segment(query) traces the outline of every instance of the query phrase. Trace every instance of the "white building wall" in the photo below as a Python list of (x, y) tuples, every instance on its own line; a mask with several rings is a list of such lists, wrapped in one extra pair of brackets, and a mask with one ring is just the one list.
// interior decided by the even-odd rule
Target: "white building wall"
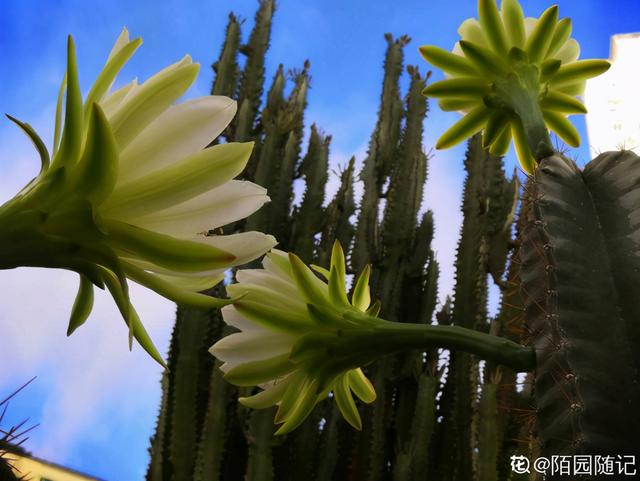
[(584, 95), (585, 105), (588, 111), (586, 118), (588, 140), (592, 156), (606, 151), (624, 149), (633, 150), (640, 155), (640, 33), (614, 35), (611, 39), (611, 68), (601, 76), (588, 80)]

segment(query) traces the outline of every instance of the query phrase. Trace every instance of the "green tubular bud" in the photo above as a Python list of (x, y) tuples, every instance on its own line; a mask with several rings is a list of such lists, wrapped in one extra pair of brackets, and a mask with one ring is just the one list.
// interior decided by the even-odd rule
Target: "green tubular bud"
[(593, 60), (581, 60), (562, 66), (550, 82), (552, 88), (556, 88), (574, 84), (581, 81), (598, 76), (607, 71), (610, 67), (610, 63), (605, 60), (591, 59)]
[(81, 275), (79, 288), (73, 305), (70, 319), (67, 331), (67, 336), (69, 336), (79, 327), (86, 322), (92, 310), (94, 299), (93, 286), (90, 280), (83, 275)]
[(542, 15), (538, 21), (527, 41), (525, 48), (532, 62), (537, 63), (542, 59), (549, 48), (557, 22), (558, 12), (558, 7), (555, 5), (546, 10)]
[(549, 90), (540, 103), (544, 110), (550, 110), (567, 114), (587, 114), (587, 108), (576, 98), (558, 91)]
[(465, 76), (466, 75), (473, 75), (477, 74), (476, 69), (472, 66), (468, 60), (463, 57), (434, 46), (421, 46), (419, 51), (423, 58), (434, 66), (441, 69), (446, 72), (452, 74)]
[(499, 54), (503, 54), (507, 52), (508, 43), (507, 42), (507, 35), (498, 9), (494, 0), (478, 0), (478, 6), (479, 20), (482, 28), (492, 48)]
[(547, 110), (543, 112), (544, 119), (551, 129), (556, 132), (559, 137), (570, 146), (575, 147), (579, 146), (580, 142), (580, 137), (578, 132), (568, 119), (561, 114), (557, 112)]
[(460, 120), (446, 131), (438, 140), (436, 147), (438, 149), (443, 149), (451, 147), (467, 139), (482, 129), (490, 115), (490, 111), (484, 106), (479, 106), (467, 114)]
[(480, 78), (462, 77), (460, 78), (455, 78), (439, 81), (432, 84), (423, 89), (422, 94), (429, 97), (451, 99), (476, 99), (490, 93), (490, 86), (486, 80)]
[(512, 45), (520, 48), (524, 47), (526, 36), (525, 35), (524, 14), (517, 0), (502, 0), (502, 16), (506, 32)]
[(466, 57), (471, 61), (478, 71), (479, 71), (490, 77), (496, 75), (504, 75), (507, 71), (505, 63), (500, 57), (487, 48), (462, 40), (459, 43)]

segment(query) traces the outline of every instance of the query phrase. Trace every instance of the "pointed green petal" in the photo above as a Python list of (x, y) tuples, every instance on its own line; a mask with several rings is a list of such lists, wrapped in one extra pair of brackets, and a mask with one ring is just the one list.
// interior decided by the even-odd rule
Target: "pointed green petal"
[(523, 128), (519, 121), (515, 121), (511, 124), (514, 143), (519, 162), (524, 172), (529, 175), (532, 175), (536, 168), (537, 164), (528, 146), (525, 133)]
[(494, 142), (491, 146), (489, 150), (492, 155), (498, 156), (502, 156), (506, 155), (510, 145), (512, 136), (511, 133), (511, 126), (507, 125), (506, 127)]
[(246, 143), (229, 143), (212, 146), (164, 168), (132, 181), (118, 186), (111, 197), (103, 206), (104, 212), (113, 212), (121, 219), (132, 219), (180, 204), (223, 184), (238, 175), (244, 168), (251, 154), (253, 142)]
[(69, 336), (80, 326), (85, 323), (93, 307), (94, 296), (93, 293), (93, 286), (90, 280), (81, 274), (79, 288), (72, 310), (69, 325), (67, 331), (67, 336)]
[(474, 99), (443, 99), (438, 101), (439, 108), (444, 111), (467, 111), (472, 109), (478, 106), (482, 103), (482, 99), (483, 98), (479, 97)]
[(197, 76), (199, 65), (192, 63), (190, 56), (185, 56), (182, 60), (164, 69), (140, 85), (118, 108), (110, 119), (112, 127), (121, 151), (146, 127), (180, 97), (194, 81)]
[(350, 306), (350, 304), (346, 292), (346, 265), (344, 253), (340, 244), (336, 239), (333, 245), (332, 251), (330, 276), (328, 284), (329, 298), (336, 304), (346, 306)]
[(10, 120), (20, 127), (23, 132), (27, 135), (34, 145), (41, 159), (41, 168), (40, 173), (45, 172), (48, 168), (50, 163), (50, 159), (48, 151), (44, 143), (35, 130), (27, 123), (22, 122), (9, 114), (5, 114), (9, 120)]
[(182, 272), (196, 272), (227, 267), (235, 260), (235, 256), (228, 252), (206, 244), (179, 239), (140, 228), (114, 220), (104, 220), (109, 232), (111, 241), (116, 249), (133, 256), (149, 261), (162, 267)]
[(65, 120), (60, 147), (55, 156), (52, 163), (56, 166), (63, 165), (73, 165), (79, 160), (83, 136), (82, 100), (78, 78), (75, 50), (73, 39), (69, 35), (67, 47), (67, 68), (66, 99)]
[(507, 67), (504, 60), (489, 49), (466, 41), (459, 41), (460, 45), (465, 55), (478, 71), (492, 78), (497, 75), (501, 76), (506, 74), (507, 70)]
[(368, 404), (376, 400), (376, 393), (374, 388), (370, 381), (364, 374), (362, 370), (359, 367), (358, 369), (350, 370), (347, 374), (349, 381), (350, 388), (359, 399)]
[(278, 407), (278, 409), (274, 418), (274, 422), (277, 424), (284, 422), (288, 417), (291, 411), (295, 405), (302, 390), (308, 382), (308, 379), (303, 371), (296, 371), (287, 377), (288, 386)]
[(364, 312), (370, 316), (375, 317), (379, 315), (381, 308), (381, 300), (377, 300)]
[(309, 381), (301, 391), (297, 400), (294, 406), (289, 413), (285, 422), (275, 433), (277, 435), (282, 435), (290, 432), (299, 426), (308, 416), (313, 409), (319, 398), (316, 393), (317, 381)]
[(349, 388), (349, 383), (347, 374), (343, 374), (335, 383), (333, 390), (338, 408), (347, 422), (352, 425), (355, 429), (360, 430), (362, 429), (362, 424), (360, 416)]
[(587, 114), (587, 108), (575, 97), (553, 90), (549, 90), (544, 98), (541, 102), (541, 107), (545, 110), (550, 110), (567, 114)]
[(314, 271), (322, 276), (325, 280), (326, 281), (328, 281), (330, 277), (330, 271), (327, 269), (323, 267), (314, 264), (310, 264), (310, 268)]
[(118, 148), (108, 121), (99, 105), (94, 102), (90, 120), (85, 150), (78, 166), (79, 173), (76, 190), (79, 194), (84, 196), (95, 205), (99, 205), (112, 193), (117, 179), (118, 157)]
[(506, 115), (505, 115), (500, 112), (493, 112), (487, 121), (483, 136), (483, 148), (489, 148), (499, 137), (508, 125), (509, 121)]
[(542, 60), (550, 45), (557, 22), (558, 10), (557, 4), (545, 10), (538, 20), (533, 30), (529, 36), (525, 48), (532, 62), (536, 63)]
[(540, 82), (542, 83), (546, 82), (553, 77), (557, 73), (563, 63), (558, 59), (549, 59), (544, 61), (541, 65), (540, 70)]
[(440, 81), (432, 84), (423, 89), (422, 94), (426, 96), (437, 98), (456, 99), (478, 99), (490, 92), (490, 85), (487, 81), (480, 78), (472, 77), (468, 78), (463, 77), (459, 78), (454, 78)]
[(571, 35), (572, 29), (572, 23), (570, 18), (564, 18), (557, 23), (554, 34), (547, 51), (546, 57), (553, 57), (567, 41)]
[(478, 5), (479, 21), (490, 45), (497, 54), (505, 54), (508, 48), (507, 41), (507, 35), (499, 12), (495, 0), (479, 0)]
[(249, 362), (235, 366), (225, 373), (224, 379), (233, 384), (239, 386), (254, 386), (272, 380), (290, 373), (296, 366), (288, 360), (289, 353), (268, 359)]
[(446, 131), (438, 140), (436, 145), (436, 149), (444, 149), (449, 148), (469, 138), (482, 129), (490, 115), (490, 111), (484, 105), (478, 107), (467, 114)]
[(422, 46), (418, 49), (420, 53), (425, 60), (434, 66), (450, 74), (472, 76), (478, 73), (476, 70), (468, 61), (465, 57), (450, 52), (435, 46)]
[(275, 405), (281, 400), (289, 384), (286, 379), (278, 382), (276, 384), (254, 395), (247, 397), (239, 397), (238, 400), (242, 405), (253, 409), (264, 409)]
[(586, 80), (582, 80), (575, 83), (564, 85), (559, 87), (554, 85), (551, 87), (555, 90), (570, 96), (579, 96), (583, 95), (586, 87)]
[(563, 114), (551, 111), (543, 111), (543, 115), (545, 122), (549, 128), (557, 134), (564, 142), (573, 147), (578, 147), (580, 144), (580, 137), (578, 132), (573, 125)]
[(326, 289), (326, 285), (319, 279), (313, 273), (302, 261), (299, 257), (292, 253), (289, 253), (289, 258), (294, 281), (303, 295), (306, 301), (320, 305), (328, 304), (328, 299)]
[(127, 43), (114, 54), (108, 61), (98, 76), (86, 98), (84, 109), (84, 119), (87, 120), (90, 114), (91, 107), (94, 102), (100, 102), (115, 79), (118, 73), (139, 47), (142, 43), (142, 38), (137, 38), (132, 41)]
[(153, 290), (164, 297), (173, 301), (179, 304), (206, 309), (211, 308), (219, 308), (232, 303), (238, 299), (222, 299), (182, 289), (158, 276), (147, 272), (127, 262), (122, 262), (128, 277), (140, 284)]
[(55, 155), (59, 147), (61, 131), (62, 129), (62, 112), (63, 106), (64, 94), (66, 90), (67, 74), (65, 73), (59, 89), (57, 101), (56, 105), (55, 122), (53, 144), (52, 153), (55, 157)]
[(368, 263), (362, 271), (356, 282), (352, 297), (352, 305), (361, 311), (365, 311), (369, 307), (371, 300), (369, 282), (371, 271), (371, 267)]
[(581, 60), (567, 64), (562, 66), (551, 80), (551, 85), (554, 89), (579, 82), (600, 75), (608, 70), (611, 65), (608, 61), (597, 59), (590, 59), (588, 60)]
[(525, 34), (524, 15), (521, 7), (517, 0), (503, 0), (501, 8), (503, 23), (510, 41), (511, 45), (521, 48), (525, 45)]

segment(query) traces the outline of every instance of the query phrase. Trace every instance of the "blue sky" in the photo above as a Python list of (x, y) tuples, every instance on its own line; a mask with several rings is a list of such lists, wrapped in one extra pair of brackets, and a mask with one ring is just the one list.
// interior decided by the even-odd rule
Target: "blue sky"
[[(109, 298), (99, 297), (90, 322), (71, 338), (65, 338), (66, 319), (75, 294), (75, 276), (65, 273), (21, 269), (0, 274), (0, 354), (0, 397), (36, 374), (38, 378), (9, 408), (13, 421), (28, 417), (42, 425), (35, 430), (26, 446), (36, 454), (113, 481), (141, 480), (146, 468), (148, 439), (152, 433), (159, 397), (160, 370), (143, 353), (126, 351), (126, 331)], [(136, 76), (142, 80), (188, 53), (202, 65), (200, 75), (188, 97), (207, 95), (212, 78), (210, 66), (219, 53), (229, 10), (247, 19), (242, 28), (245, 40), (253, 22), (256, 0), (162, 1), (4, 0), (0, 20), (0, 109), (32, 124), (48, 143), (51, 139), (55, 98), (65, 66), (65, 38), (70, 32), (76, 40), (81, 85), (86, 93), (123, 25), (135, 36), (143, 36), (144, 44), (120, 76), (120, 84)], [(423, 73), (429, 68), (417, 54), (418, 45), (433, 44), (449, 49), (454, 45), (458, 25), (476, 12), (475, 0), (376, 1), (372, 0), (279, 0), (267, 62), (267, 83), (280, 62), (288, 68), (301, 67), (305, 59), (311, 60), (312, 85), (306, 119), (307, 128), (313, 121), (333, 136), (331, 160), (333, 166), (343, 165), (353, 153), (361, 163), (374, 124), (380, 95), (385, 32), (413, 37), (406, 49), (406, 63), (418, 65)], [(464, 145), (444, 152), (436, 152), (431, 162), (425, 205), (436, 212), (436, 248), (443, 267), (443, 293), (449, 292), (453, 282), (452, 265), (460, 222), (459, 205), (463, 179), (462, 160)], [(567, 0), (560, 3), (560, 15), (574, 20), (574, 35), (582, 46), (582, 57), (608, 57), (610, 34), (640, 31), (640, 4), (635, 0)], [(10, 197), (37, 171), (39, 161), (20, 132), (7, 121), (0, 121), (0, 202)], [(134, 301), (161, 350), (166, 351), (174, 312), (174, 305), (141, 288), (133, 290)], [(425, 125), (425, 147), (428, 151), (457, 114), (442, 114), (434, 104)], [(527, 15), (538, 16), (551, 2), (530, 0), (521, 2)], [(582, 163), (588, 158), (587, 141), (574, 153)], [(575, 121), (585, 140), (584, 121)], [(511, 153), (506, 161), (509, 169), (514, 166)]]

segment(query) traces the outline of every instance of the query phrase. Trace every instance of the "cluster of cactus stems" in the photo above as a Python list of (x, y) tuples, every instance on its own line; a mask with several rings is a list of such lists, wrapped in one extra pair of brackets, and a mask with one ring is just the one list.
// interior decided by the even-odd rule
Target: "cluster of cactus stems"
[[(500, 152), (491, 152), (480, 133), (469, 139), (464, 166), (467, 174), (462, 202), (463, 221), (455, 267), (456, 281), (453, 299), (445, 298), (436, 313), (439, 267), (431, 243), (434, 233), (433, 214), (421, 210), (429, 159), (422, 142), (428, 101), (421, 95), (430, 76), (403, 64), (403, 51), (410, 39), (388, 35), (379, 115), (360, 173), (353, 157), (340, 173), (340, 186), (332, 199), (325, 199), (331, 137), (312, 124), (305, 154), (302, 147), (310, 65), (288, 72), (279, 66), (263, 103), (265, 61), (275, 7), (275, 0), (261, 0), (247, 45), (241, 45), (241, 20), (230, 14), (224, 46), (214, 67), (212, 93), (232, 96), (239, 102), (238, 116), (225, 132), (226, 141), (256, 140), (256, 146), (244, 177), (266, 187), (272, 202), (243, 223), (225, 227), (225, 231), (256, 229), (275, 234), (282, 249), (294, 252), (307, 263), (327, 266), (334, 240), (346, 247), (351, 274), (373, 264), (372, 289), (383, 305), (381, 316), (390, 321), (458, 326), (533, 346), (537, 365), (518, 390), (515, 370), (464, 352), (437, 349), (409, 351), (383, 358), (365, 368), (379, 396), (373, 404), (360, 407), (364, 415), (361, 432), (345, 423), (332, 399), (321, 402), (299, 429), (285, 436), (274, 436), (274, 408), (254, 411), (236, 402), (238, 397), (252, 394), (252, 389), (235, 387), (224, 381), (218, 362), (206, 351), (211, 344), (234, 330), (223, 323), (220, 311), (179, 307), (169, 354), (169, 370), (162, 379), (163, 394), (147, 477), (149, 481), (188, 480), (380, 480), (491, 481), (519, 479), (510, 468), (511, 455), (636, 454), (638, 425), (631, 414), (640, 402), (638, 303), (639, 243), (636, 236), (640, 159), (630, 152), (606, 153), (581, 170), (563, 156), (536, 157), (535, 172), (521, 189), (515, 174), (506, 177)], [(489, 278), (501, 286), (502, 298), (498, 314), (492, 318), (487, 310)], [(303, 179), (305, 188), (300, 204), (294, 205), (294, 182)], [(359, 179), (365, 187), (357, 206), (352, 185)], [(411, 82), (403, 97), (398, 84), (405, 70)]]

